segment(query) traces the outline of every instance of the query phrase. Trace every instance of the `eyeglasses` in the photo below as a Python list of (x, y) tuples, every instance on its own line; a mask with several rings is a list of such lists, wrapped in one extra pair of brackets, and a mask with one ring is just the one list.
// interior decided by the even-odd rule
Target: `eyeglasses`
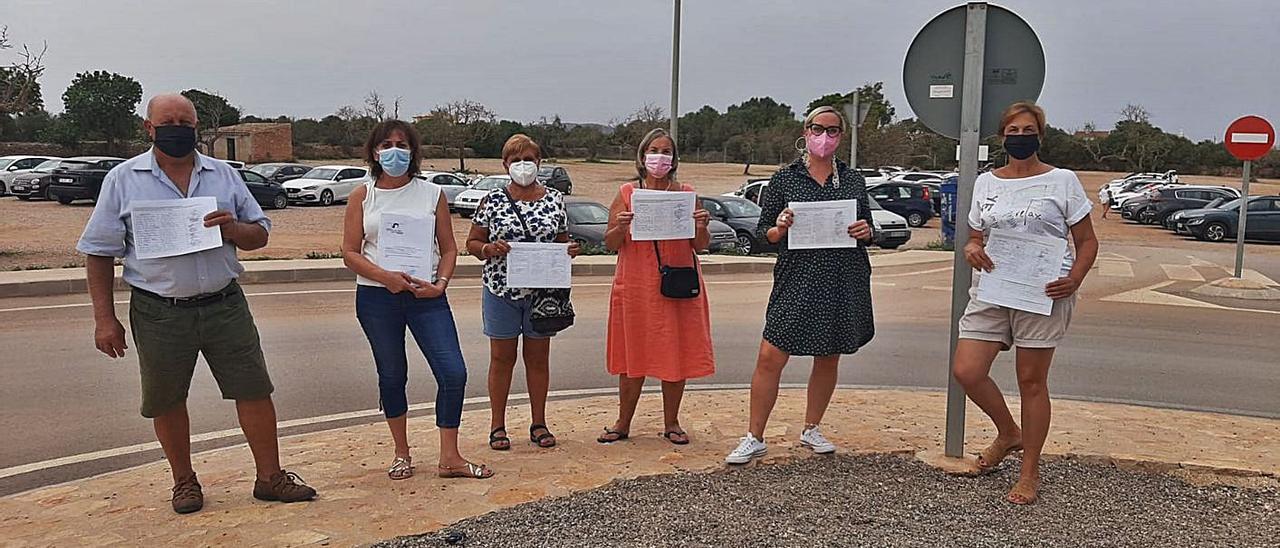
[(819, 135), (825, 132), (828, 136), (837, 136), (841, 134), (843, 130), (840, 126), (825, 126), (813, 123), (808, 126), (808, 130), (815, 136)]

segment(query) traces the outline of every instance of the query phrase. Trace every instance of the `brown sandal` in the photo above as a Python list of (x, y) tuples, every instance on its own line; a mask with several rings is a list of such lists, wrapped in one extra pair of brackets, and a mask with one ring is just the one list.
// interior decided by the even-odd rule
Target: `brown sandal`
[(1014, 452), (1021, 451), (1023, 448), (1021, 441), (1003, 447), (994, 442), (983, 450), (977, 459), (978, 469), (976, 473), (980, 475), (990, 473), (999, 466), (1008, 455)]
[(1020, 479), (1006, 496), (1006, 501), (1016, 505), (1022, 506), (1035, 504), (1038, 500), (1038, 489), (1023, 488), (1023, 483)]
[(475, 464), (468, 462), (459, 467), (452, 467), (438, 466), (438, 477), (443, 478), (489, 479), (494, 475), (494, 472), (484, 464)]

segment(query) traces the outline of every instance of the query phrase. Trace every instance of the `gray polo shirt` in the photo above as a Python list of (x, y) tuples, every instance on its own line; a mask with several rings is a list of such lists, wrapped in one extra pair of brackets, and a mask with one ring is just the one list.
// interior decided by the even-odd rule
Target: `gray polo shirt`
[(76, 249), (88, 255), (124, 258), (123, 278), (129, 285), (167, 297), (182, 298), (217, 291), (236, 279), (243, 269), (238, 260), (236, 246), (227, 240), (221, 247), (181, 256), (143, 260), (137, 259), (129, 205), (134, 200), (156, 200), (195, 197), (214, 197), (220, 209), (232, 212), (238, 221), (259, 224), (269, 231), (272, 224), (255, 200), (238, 172), (225, 162), (196, 153), (196, 162), (190, 182), (188, 195), (184, 195), (156, 163), (153, 151), (148, 151), (117, 166), (106, 175), (93, 212)]

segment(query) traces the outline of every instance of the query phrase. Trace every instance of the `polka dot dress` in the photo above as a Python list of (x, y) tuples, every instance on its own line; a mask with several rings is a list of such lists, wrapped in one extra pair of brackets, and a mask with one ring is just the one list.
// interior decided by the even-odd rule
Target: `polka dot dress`
[[(774, 271), (774, 283), (767, 310), (764, 339), (790, 355), (823, 356), (854, 353), (874, 337), (874, 325), (870, 285), (871, 266), (865, 245), (854, 248), (789, 250), (784, 237)], [(803, 161), (798, 160), (773, 174), (764, 196), (758, 231), (761, 235), (775, 225), (777, 218), (789, 202), (858, 199), (858, 219), (871, 220), (871, 210), (867, 204), (864, 178), (837, 160), (837, 174), (821, 186), (813, 179)]]

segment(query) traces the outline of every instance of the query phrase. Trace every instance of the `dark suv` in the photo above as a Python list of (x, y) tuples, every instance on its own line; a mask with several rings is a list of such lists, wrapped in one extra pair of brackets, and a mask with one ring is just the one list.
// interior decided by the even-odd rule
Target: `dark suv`
[(905, 218), (910, 227), (922, 227), (933, 215), (933, 204), (930, 190), (922, 184), (916, 183), (895, 182), (877, 185), (868, 188), (867, 193), (873, 198), (885, 209)]
[(251, 167), (247, 170), (262, 176), (268, 180), (280, 183), (299, 178), (311, 169), (312, 166), (294, 163), (263, 163)]
[(1163, 225), (1168, 217), (1177, 211), (1206, 208), (1210, 202), (1219, 199), (1231, 200), (1239, 197), (1238, 193), (1226, 188), (1202, 187), (1167, 187), (1150, 191), (1146, 197), (1132, 199), (1126, 202), (1122, 210), (1122, 217), (1144, 224), (1154, 224)]
[(549, 165), (544, 165), (539, 168), (537, 176), (537, 180), (544, 185), (558, 190), (566, 195), (572, 195), (572, 182), (565, 168), (559, 166)]
[(47, 192), (47, 196), (65, 205), (81, 199), (96, 201), (106, 174), (113, 168), (126, 161), (122, 158), (100, 157), (79, 157), (64, 160), (52, 174), (52, 182)]
[(707, 210), (713, 218), (730, 226), (734, 231), (736, 236), (738, 249), (747, 254), (775, 251), (778, 246), (756, 236), (756, 231), (759, 221), (761, 210), (759, 206), (745, 198), (733, 196), (700, 196), (699, 200), (703, 208)]

